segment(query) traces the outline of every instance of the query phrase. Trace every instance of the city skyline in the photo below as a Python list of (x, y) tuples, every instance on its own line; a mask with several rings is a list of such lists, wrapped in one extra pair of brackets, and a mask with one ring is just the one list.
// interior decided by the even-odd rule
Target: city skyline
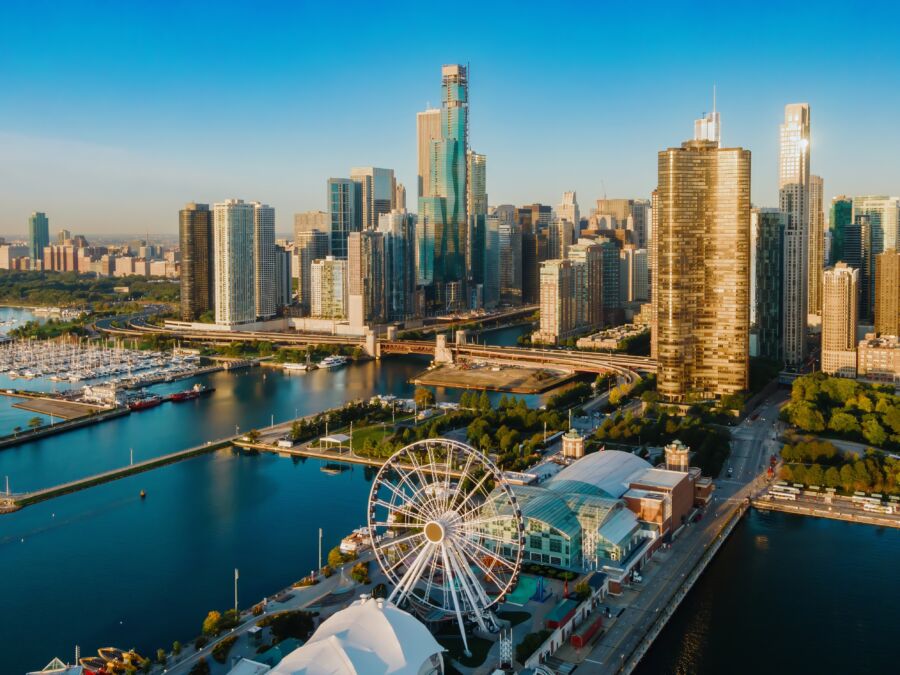
[[(689, 13), (660, 6), (641, 31), (629, 32), (623, 49), (593, 50), (576, 40), (597, 26), (601, 10), (581, 9), (533, 25), (529, 10), (513, 13), (503, 4), (481, 9), (484, 26), (509, 26), (490, 46), (467, 34), (451, 51), (431, 45), (412, 62), (367, 24), (369, 10), (360, 8), (347, 28), (359, 41), (335, 59), (334, 48), (307, 29), (301, 45), (295, 38), (325, 9), (277, 7), (290, 20), (274, 21), (264, 46), (252, 35), (248, 56), (229, 51), (214, 59), (193, 52), (211, 44), (201, 34), (188, 50), (161, 37), (174, 7), (164, 4), (157, 8), (136, 8), (113, 18), (97, 8), (79, 8), (79, 24), (89, 33), (103, 31), (102, 47), (82, 33), (76, 50), (64, 29), (71, 17), (67, 7), (13, 7), (8, 25), (32, 26), (39, 21), (45, 38), (40, 55), (20, 44), (27, 30), (5, 35), (1, 51), (9, 64), (5, 103), (0, 112), (0, 138), (5, 151), (0, 158), (0, 234), (21, 235), (31, 211), (45, 211), (53, 227), (100, 234), (175, 234), (178, 222), (171, 213), (186, 202), (255, 195), (276, 207), (278, 233), (288, 231), (294, 212), (326, 209), (321, 183), (353, 166), (388, 166), (405, 186), (417, 185), (416, 114), (437, 103), (433, 71), (443, 63), (467, 63), (471, 70), (470, 145), (490, 158), (488, 190), (492, 204), (556, 203), (563, 191), (576, 190), (586, 205), (601, 196), (647, 198), (655, 185), (655, 153), (691, 138), (693, 121), (712, 109), (712, 88), (717, 87), (716, 109), (721, 115), (723, 147), (744, 147), (754, 152), (752, 201), (757, 206), (777, 206), (777, 130), (784, 104), (802, 100), (815, 109), (812, 174), (825, 176), (825, 203), (838, 194), (897, 194), (900, 184), (891, 150), (900, 144), (900, 133), (891, 123), (900, 108), (900, 97), (888, 89), (877, 106), (861, 110), (842, 90), (887, 81), (899, 58), (874, 41), (849, 51), (833, 50), (815, 36), (846, 20), (846, 12), (822, 12), (807, 19), (810, 33), (793, 38), (815, 66), (795, 76), (773, 67), (778, 56), (729, 46), (723, 35), (710, 34), (708, 52), (698, 53), (675, 41)], [(278, 105), (267, 111), (240, 101), (223, 110), (210, 100), (181, 104), (190, 87), (213, 90), (225, 77), (246, 79), (267, 90)], [(712, 10), (696, 23), (711, 27), (741, 20), (770, 28), (752, 42), (763, 47), (785, 36), (793, 10), (763, 8), (751, 20), (749, 7)], [(503, 34), (550, 32), (565, 23), (573, 38), (574, 49), (562, 56), (505, 54)], [(507, 106), (535, 80), (549, 88), (577, 91), (576, 105), (553, 109), (553, 120), (541, 106)], [(231, 34), (250, 17), (263, 21), (276, 12), (227, 3), (215, 17), (224, 34)], [(223, 161), (223, 137), (246, 140), (243, 162)], [(210, 17), (206, 7), (197, 5), (173, 13), (185, 25), (200, 25)], [(364, 73), (389, 69), (397, 87), (375, 86)], [(871, 6), (852, 11), (859, 21), (871, 15), (883, 23), (892, 10)], [(629, 17), (621, 8), (604, 8), (603, 21)], [(412, 24), (427, 24), (429, 11), (408, 12)], [(616, 91), (617, 105), (594, 105), (610, 91)], [(133, 214), (126, 223), (114, 214), (122, 208)], [(665, 105), (635, 104), (655, 99)]]

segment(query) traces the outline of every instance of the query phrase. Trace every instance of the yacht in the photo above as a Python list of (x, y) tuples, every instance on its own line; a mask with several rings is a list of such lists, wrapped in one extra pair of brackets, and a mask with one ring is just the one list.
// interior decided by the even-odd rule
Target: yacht
[(349, 361), (348, 357), (337, 355), (333, 355), (325, 358), (318, 364), (320, 368), (329, 369), (333, 369), (341, 367), (347, 364)]

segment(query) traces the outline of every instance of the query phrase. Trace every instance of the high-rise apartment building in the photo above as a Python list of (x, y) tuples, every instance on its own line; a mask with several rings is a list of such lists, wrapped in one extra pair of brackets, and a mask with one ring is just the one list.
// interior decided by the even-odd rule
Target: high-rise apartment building
[(254, 254), (255, 206), (238, 199), (231, 199), (214, 205), (213, 223), (214, 241), (215, 316), (217, 324), (230, 326), (256, 321), (256, 292)]
[(875, 289), (875, 330), (877, 334), (886, 335), (900, 336), (900, 253), (895, 249), (888, 249), (876, 256), (875, 274), (876, 278)]
[(750, 220), (755, 222), (755, 239), (753, 249), (753, 265), (754, 293), (751, 305), (753, 312), (752, 324), (755, 328), (757, 344), (756, 355), (778, 362), (783, 362), (783, 313), (784, 229), (783, 216), (779, 209), (753, 209)]
[(393, 209), (398, 210), (406, 210), (407, 198), (405, 185), (396, 181), (394, 191)]
[(649, 299), (648, 278), (647, 253), (646, 249), (637, 249), (632, 245), (624, 247), (619, 253), (620, 259), (619, 292), (620, 304), (629, 303), (643, 303)]
[(324, 258), (328, 255), (329, 245), (329, 238), (327, 232), (315, 230), (300, 231), (295, 241), (294, 254), (296, 268), (295, 275), (298, 280), (297, 297), (302, 311), (308, 314), (311, 310), (311, 270), (313, 262)]
[(819, 176), (812, 175), (810, 179), (809, 200), (810, 233), (809, 240), (808, 280), (808, 313), (817, 316), (821, 316), (822, 304), (822, 286), (825, 252), (824, 189), (823, 179)]
[(372, 167), (356, 167), (351, 169), (350, 179), (358, 184), (360, 212), (359, 217), (361, 230), (371, 230), (376, 229), (380, 215), (390, 212), (394, 206), (396, 182), (393, 169), (388, 169)]
[(202, 314), (213, 309), (214, 303), (214, 256), (213, 215), (207, 204), (189, 203), (179, 213), (179, 237), (181, 257), (180, 282), (180, 316), (183, 321), (193, 321)]
[(847, 227), (852, 224), (853, 220), (852, 213), (852, 201), (849, 197), (843, 196), (837, 196), (832, 199), (830, 211), (829, 226), (832, 235), (831, 254), (828, 263), (833, 264), (841, 260), (846, 261), (846, 257), (844, 251), (845, 232)]
[(347, 283), (348, 287), (348, 317), (351, 326), (358, 327), (384, 322), (384, 298), (385, 294), (384, 271), (385, 256), (384, 247), (384, 236), (379, 232), (368, 230), (351, 234), (348, 243)]
[(441, 138), (430, 142), (430, 194), (419, 199), (419, 217), (426, 230), (433, 229), (433, 249), (434, 271), (430, 304), (438, 311), (454, 310), (461, 307), (465, 299), (464, 287), (466, 279), (467, 197), (468, 101), (468, 79), (466, 66), (455, 64), (442, 66), (442, 101), (440, 123)]
[(858, 281), (859, 271), (839, 262), (833, 267), (827, 268), (823, 274), (823, 301), (821, 367), (823, 373), (845, 377), (855, 378), (857, 374), (857, 345), (856, 334), (858, 319), (857, 313), (858, 299)]
[(264, 319), (274, 317), (278, 308), (276, 295), (275, 224), (275, 211), (273, 207), (257, 202), (253, 202), (254, 215), (253, 260), (254, 268), (256, 317)]
[(386, 321), (403, 321), (416, 315), (415, 296), (416, 280), (415, 257), (415, 239), (416, 215), (408, 213), (404, 210), (395, 209), (388, 214), (380, 215), (378, 231), (384, 238), (384, 313)]
[(658, 208), (654, 208), (654, 225), (658, 287), (653, 289), (654, 298), (658, 296), (656, 311), (658, 390), (663, 400), (682, 403), (697, 398), (712, 398), (738, 393), (748, 387), (750, 195), (750, 152), (740, 148), (720, 148), (712, 141), (687, 141), (681, 147), (660, 151), (658, 161)]
[(705, 113), (702, 117), (694, 121), (694, 134), (693, 139), (696, 141), (705, 141), (714, 142), (717, 146), (721, 146), (721, 130), (720, 113), (715, 110), (715, 98), (714, 96), (713, 111), (709, 113)]
[(417, 197), (432, 197), (431, 164), (431, 147), (433, 141), (441, 140), (441, 109), (430, 109), (416, 114), (418, 161), (418, 176)]
[(49, 221), (45, 213), (41, 212), (33, 212), (28, 219), (28, 232), (30, 255), (33, 261), (42, 261), (44, 247), (49, 246)]
[(336, 258), (347, 259), (347, 240), (351, 232), (357, 232), (361, 230), (361, 197), (360, 184), (350, 179), (340, 178), (330, 178), (327, 182), (327, 200), (330, 218), (329, 229), (330, 242), (329, 246), (330, 254)]
[[(469, 150), (467, 154), (468, 169), (467, 202), (468, 221), (466, 251), (466, 267), (470, 290), (470, 307), (476, 307), (483, 303), (484, 255), (488, 201), (486, 189), (486, 156)], [(477, 301), (479, 291), (481, 295), (481, 303)]]
[[(852, 207), (854, 222), (865, 216), (865, 221), (860, 220), (863, 257), (863, 272), (859, 281), (863, 288), (860, 294), (862, 302), (859, 314), (867, 321), (873, 317), (875, 305), (875, 284), (877, 273), (877, 256), (888, 248), (897, 250), (900, 239), (900, 198), (886, 196), (871, 195), (854, 197)], [(865, 236), (866, 225), (868, 225), (868, 236)]]
[(581, 238), (569, 248), (569, 259), (573, 263), (575, 276), (574, 301), (575, 323), (579, 329), (586, 332), (601, 327), (604, 321), (603, 291), (604, 265), (604, 251), (601, 244), (591, 239)]
[(333, 256), (328, 256), (324, 259), (314, 261), (311, 267), (311, 315), (315, 318), (338, 320), (346, 318), (348, 305), (347, 260), (338, 259)]
[(533, 341), (549, 344), (555, 344), (571, 337), (576, 331), (576, 314), (574, 310), (575, 290), (575, 280), (573, 260), (564, 259), (543, 261), (540, 268), (540, 323), (539, 330), (533, 334)]
[(779, 179), (779, 206), (785, 217), (785, 242), (783, 286), (784, 344), (784, 360), (788, 366), (796, 368), (802, 364), (806, 356), (807, 344), (809, 243), (811, 222), (810, 215), (810, 112), (808, 103), (788, 104), (785, 108), (785, 119), (780, 128)]
[(477, 214), (486, 215), (488, 208), (488, 198), (486, 190), (486, 156), (468, 149), (467, 155), (468, 167), (467, 208), (469, 215)]

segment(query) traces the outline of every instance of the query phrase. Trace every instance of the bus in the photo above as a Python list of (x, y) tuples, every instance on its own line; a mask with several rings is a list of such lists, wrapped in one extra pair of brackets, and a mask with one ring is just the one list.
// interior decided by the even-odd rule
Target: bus
[(866, 508), (869, 506), (876, 507), (882, 507), (882, 496), (879, 494), (874, 494), (870, 496), (865, 496), (864, 493), (855, 492), (851, 499), (852, 504)]
[(866, 512), (879, 513), (890, 515), (894, 513), (894, 507), (891, 505), (867, 503), (863, 507)]
[(783, 500), (796, 501), (797, 497), (800, 492), (799, 488), (786, 485), (772, 485), (769, 490), (769, 495), (773, 498)]

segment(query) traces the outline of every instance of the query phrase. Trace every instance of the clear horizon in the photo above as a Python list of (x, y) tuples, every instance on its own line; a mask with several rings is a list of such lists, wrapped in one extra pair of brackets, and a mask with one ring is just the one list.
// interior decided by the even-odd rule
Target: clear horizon
[[(564, 190), (576, 189), (583, 214), (601, 197), (647, 197), (655, 186), (657, 152), (691, 137), (693, 120), (711, 108), (715, 83), (725, 146), (743, 146), (753, 153), (753, 202), (762, 207), (776, 204), (778, 126), (786, 103), (805, 101), (812, 107), (812, 172), (824, 177), (826, 201), (835, 195), (900, 193), (898, 55), (889, 40), (842, 39), (850, 26), (895, 24), (900, 12), (896, 5), (877, 3), (781, 7), (768, 3), (644, 3), (640, 12), (617, 5), (596, 8), (565, 2), (548, 11), (540, 4), (457, 4), (461, 31), (451, 39), (440, 38), (449, 25), (442, 10), (408, 2), (381, 6), (359, 3), (339, 15), (319, 3), (161, 3), (120, 7), (104, 3), (11, 2), (0, 30), (0, 56), (6, 66), (0, 108), (0, 234), (21, 235), (32, 210), (46, 212), (52, 235), (62, 228), (104, 236), (177, 233), (177, 212), (187, 201), (216, 202), (232, 197), (261, 200), (276, 208), (278, 231), (289, 231), (294, 212), (324, 209), (326, 178), (348, 176), (352, 166), (391, 167), (407, 189), (409, 210), (415, 211), (416, 158), (415, 113), (440, 100), (440, 65), (462, 61), (471, 67), (470, 144), (486, 156), (489, 203), (557, 205)], [(340, 32), (328, 31), (340, 17)], [(790, 64), (795, 53), (802, 67)]]

